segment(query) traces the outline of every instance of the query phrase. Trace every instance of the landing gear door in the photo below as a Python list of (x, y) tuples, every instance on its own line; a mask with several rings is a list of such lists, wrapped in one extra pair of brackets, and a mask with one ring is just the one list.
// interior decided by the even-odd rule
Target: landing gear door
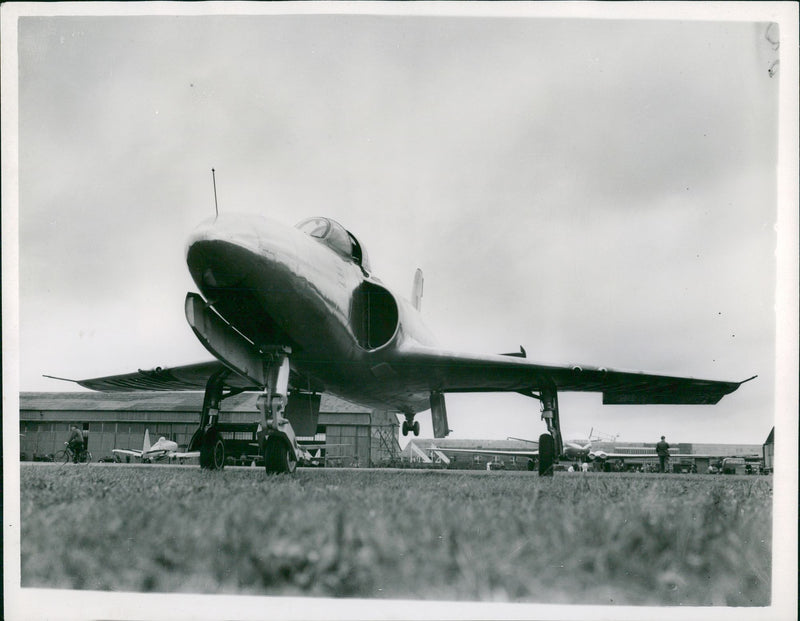
[(444, 438), (449, 434), (450, 430), (448, 424), (444, 393), (439, 392), (432, 392), (430, 396), (431, 413), (434, 435), (435, 438)]
[(288, 398), (288, 402), (282, 416), (288, 419), (297, 437), (313, 437), (316, 432), (319, 415), (321, 399), (321, 395), (309, 393), (291, 392)]

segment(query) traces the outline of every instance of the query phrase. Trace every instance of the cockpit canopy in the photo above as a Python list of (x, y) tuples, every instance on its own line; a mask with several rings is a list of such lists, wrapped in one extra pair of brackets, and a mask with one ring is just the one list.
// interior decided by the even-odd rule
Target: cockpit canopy
[(315, 217), (304, 220), (297, 224), (296, 228), (316, 239), (329, 247), (338, 254), (348, 260), (352, 261), (361, 267), (366, 272), (370, 271), (369, 262), (366, 251), (354, 236), (341, 225), (332, 219), (321, 217)]

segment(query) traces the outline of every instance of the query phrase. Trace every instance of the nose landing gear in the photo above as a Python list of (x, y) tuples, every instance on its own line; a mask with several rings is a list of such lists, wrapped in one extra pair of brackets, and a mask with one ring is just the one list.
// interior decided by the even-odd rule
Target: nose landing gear
[(279, 348), (271, 355), (267, 365), (267, 383), (257, 401), (257, 406), (262, 416), (262, 435), (259, 439), (263, 453), (266, 472), (271, 474), (284, 473), (291, 473), (295, 471), (301, 450), (290, 422), (282, 416), (288, 400), (288, 387), (290, 368), (288, 356), (290, 352), (290, 348)]

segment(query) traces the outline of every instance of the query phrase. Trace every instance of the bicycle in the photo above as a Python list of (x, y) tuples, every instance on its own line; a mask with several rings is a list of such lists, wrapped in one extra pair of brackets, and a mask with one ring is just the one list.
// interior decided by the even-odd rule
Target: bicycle
[[(54, 462), (65, 464), (74, 461), (76, 461), (74, 452), (67, 442), (65, 442), (65, 448), (57, 452), (54, 457)], [(90, 451), (82, 449), (77, 457), (77, 463), (82, 463), (89, 464), (92, 460), (92, 456)]]

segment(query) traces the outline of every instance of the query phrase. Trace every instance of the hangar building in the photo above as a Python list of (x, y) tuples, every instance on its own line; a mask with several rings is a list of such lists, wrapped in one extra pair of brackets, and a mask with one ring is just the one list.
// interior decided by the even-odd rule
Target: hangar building
[[(21, 392), (20, 397), (20, 448), (22, 460), (40, 459), (61, 449), (68, 435), (70, 425), (75, 424), (88, 433), (88, 445), (95, 461), (110, 456), (113, 448), (141, 449), (146, 429), (153, 443), (162, 436), (175, 441), (184, 451), (198, 425), (203, 401), (203, 392), (141, 392), (119, 393), (81, 392)], [(323, 394), (316, 434), (312, 437), (299, 437), (302, 444), (326, 446), (320, 450), (326, 466), (366, 466), (392, 463), (399, 458), (399, 423), (393, 413), (366, 408)], [(222, 403), (222, 421), (235, 423), (256, 423), (259, 419), (256, 403), (258, 393), (243, 393), (225, 399)], [(237, 431), (229, 436), (238, 440), (254, 439), (253, 431)]]

